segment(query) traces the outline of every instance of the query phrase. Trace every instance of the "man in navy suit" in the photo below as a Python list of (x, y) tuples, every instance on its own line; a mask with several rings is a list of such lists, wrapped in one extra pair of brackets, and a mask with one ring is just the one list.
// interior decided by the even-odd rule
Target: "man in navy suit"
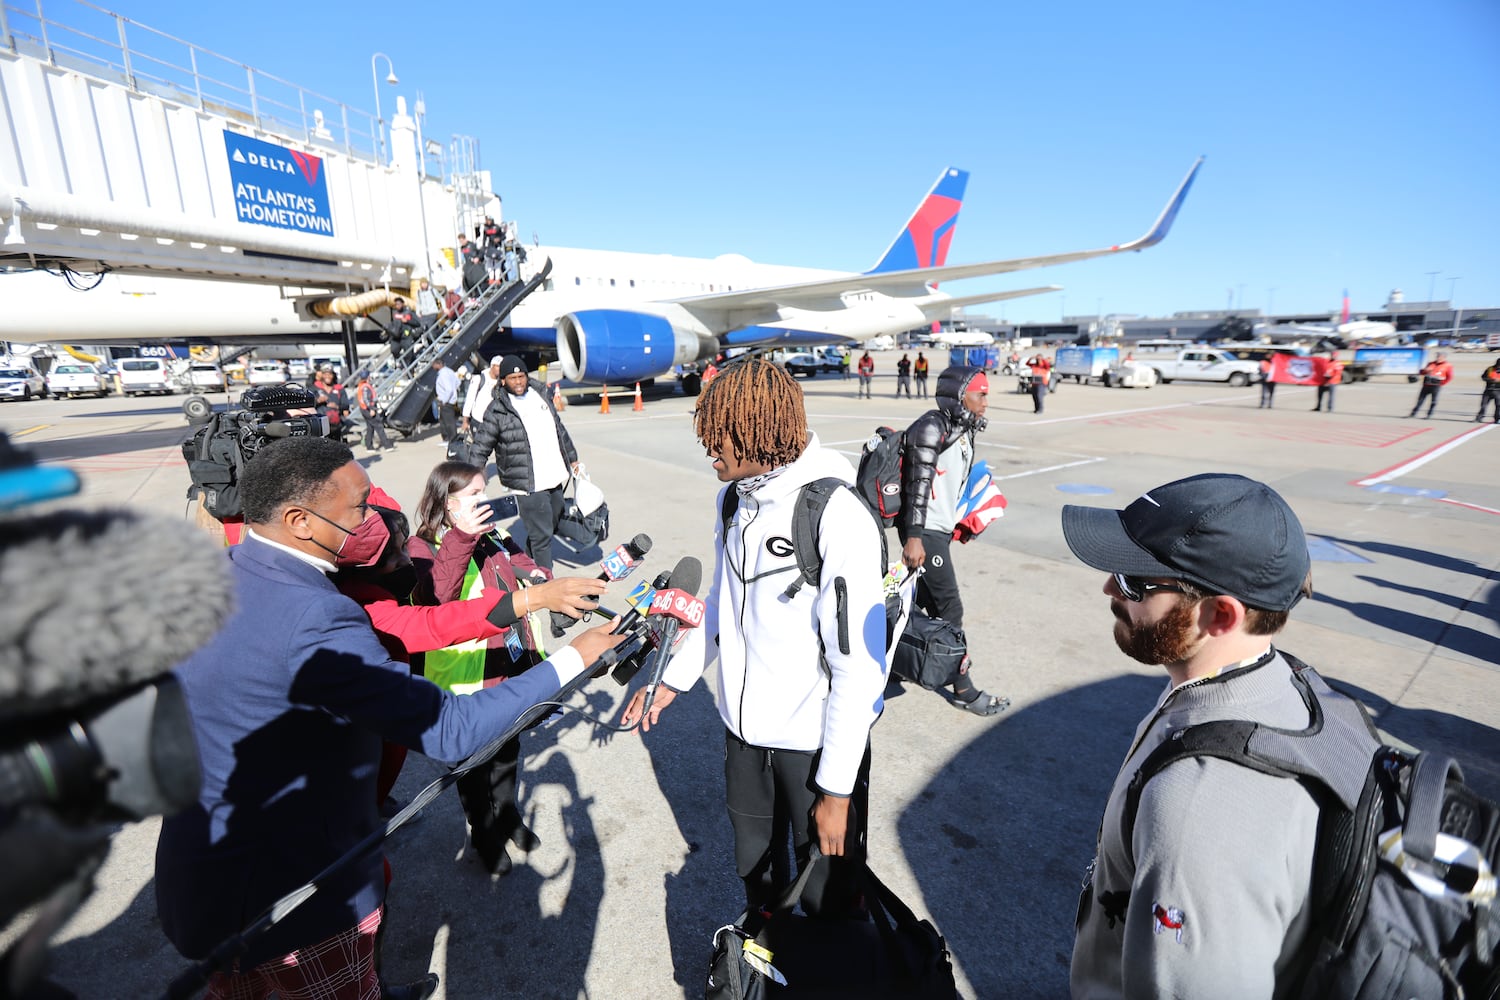
[[(204, 768), (199, 804), (163, 822), (156, 855), (156, 899), (164, 931), (181, 953), (196, 960), (256, 918), (268, 905), (311, 878), (378, 827), (374, 785), (383, 737), (443, 761), (458, 761), (484, 746), (529, 708), (546, 699), (617, 641), (605, 626), (590, 630), (531, 670), (501, 685), (459, 698), (409, 674), (407, 665), (390, 659), (358, 604), (338, 592), (328, 576), (357, 549), (367, 548), (370, 480), (347, 446), (322, 438), (291, 438), (266, 446), (247, 464), (242, 480), (247, 539), (229, 552), (238, 607), (217, 636), (178, 668)], [(379, 995), (372, 950), (385, 896), (381, 854), (373, 852), (325, 881), (311, 898), (250, 944), (231, 974), (215, 975), (207, 996), (268, 996), (297, 988), (324, 989), (314, 995), (339, 998)], [(431, 976), (417, 995), (426, 996), (437, 984)]]

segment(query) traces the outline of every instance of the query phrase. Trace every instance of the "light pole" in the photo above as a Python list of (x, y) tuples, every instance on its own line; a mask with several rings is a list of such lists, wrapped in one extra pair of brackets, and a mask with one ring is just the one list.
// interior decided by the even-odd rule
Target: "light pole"
[(1429, 294), (1426, 302), (1430, 305), (1433, 300), (1435, 277), (1442, 272), (1438, 271), (1433, 271), (1431, 272), (1425, 272), (1429, 277)]
[(386, 61), (388, 70), (385, 82), (394, 86), (399, 82), (394, 72), (391, 58), (382, 52), (375, 52), (371, 58), (372, 82), (374, 90), (375, 104), (377, 117), (376, 132), (376, 138), (382, 165), (384, 165), (387, 155), (383, 118), (381, 110), (379, 94), (379, 79), (377, 73), (377, 60), (383, 57)]
[(1449, 300), (1450, 308), (1452, 308), (1455, 300), (1455, 290), (1457, 281), (1461, 280), (1461, 276), (1456, 277), (1450, 277), (1450, 298)]

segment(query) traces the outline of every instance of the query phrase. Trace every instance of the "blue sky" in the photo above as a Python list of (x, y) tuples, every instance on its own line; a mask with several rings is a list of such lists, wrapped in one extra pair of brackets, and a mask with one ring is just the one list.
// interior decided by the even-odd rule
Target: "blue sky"
[(736, 251), (759, 261), (853, 270), (869, 268), (943, 166), (972, 171), (950, 263), (1113, 245), (1142, 234), (1197, 155), (1209, 157), (1168, 241), (1145, 253), (951, 285), (961, 293), (1053, 283), (1066, 291), (988, 307), (1015, 321), (1097, 312), (1157, 315), (1236, 304), (1281, 312), (1335, 311), (1347, 286), (1356, 312), (1379, 309), (1395, 287), (1412, 300), (1455, 297), (1460, 307), (1500, 307), (1500, 8), (1493, 0), (1260, 3), (785, 3), (524, 3), (439, 5), (261, 2), (234, 6), (119, 0), (109, 6), (127, 17), (366, 110), (373, 109), (370, 54), (389, 53), (401, 84), (381, 88), (387, 118), (398, 94), (425, 93), (428, 136), (475, 135), (511, 219), (549, 244), (706, 256)]

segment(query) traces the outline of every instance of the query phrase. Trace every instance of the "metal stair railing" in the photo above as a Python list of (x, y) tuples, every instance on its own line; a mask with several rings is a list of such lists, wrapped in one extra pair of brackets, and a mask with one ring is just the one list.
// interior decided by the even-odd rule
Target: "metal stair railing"
[[(414, 391), (431, 392), (435, 376), (431, 370), (432, 361), (439, 358), (454, 366), (466, 360), (494, 331), (517, 304), (543, 283), (550, 273), (552, 264), (551, 258), (545, 258), (539, 268), (529, 277), (490, 286), (454, 320), (444, 325), (434, 324), (435, 333), (425, 336), (409, 354), (407, 361), (373, 381), (380, 406), (393, 418), (402, 413), (402, 401)], [(372, 367), (391, 357), (387, 346), (370, 361)], [(400, 418), (389, 424), (400, 429)]]

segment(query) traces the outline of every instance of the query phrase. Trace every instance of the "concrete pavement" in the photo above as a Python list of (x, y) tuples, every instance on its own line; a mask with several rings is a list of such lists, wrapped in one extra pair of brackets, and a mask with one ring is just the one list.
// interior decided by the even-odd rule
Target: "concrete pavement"
[[(1078, 889), (1106, 794), (1135, 725), (1165, 683), (1162, 671), (1129, 662), (1115, 649), (1101, 575), (1072, 560), (1058, 526), (1063, 503), (1123, 506), (1150, 486), (1204, 471), (1234, 471), (1270, 482), (1288, 498), (1312, 537), (1316, 598), (1299, 606), (1279, 643), (1361, 693), (1395, 737), (1454, 753), (1483, 792), (1500, 796), (1500, 428), (1472, 423), (1483, 356), (1452, 355), (1459, 373), (1432, 420), (1406, 419), (1417, 387), (1393, 380), (1340, 387), (1335, 414), (1312, 413), (1313, 390), (1282, 386), (1273, 411), (1257, 409), (1258, 389), (1179, 383), (1141, 391), (1065, 384), (1038, 417), (1010, 379), (996, 378), (981, 449), (1010, 500), (1007, 515), (971, 544), (954, 548), (978, 684), (1015, 700), (1008, 713), (980, 720), (913, 686), (891, 701), (875, 731), (870, 863), (888, 883), (947, 937), (966, 997), (1062, 997)], [(445, 997), (699, 996), (715, 929), (740, 911), (722, 795), (722, 726), (702, 685), (674, 705), (651, 734), (606, 734), (573, 713), (524, 737), (523, 801), (543, 845), (505, 879), (489, 878), (466, 847), (461, 811), (450, 792), (395, 841), (386, 965), (392, 982), (437, 970)], [(655, 539), (646, 578), (690, 554), (710, 563), (716, 481), (691, 431), (690, 398), (648, 399), (645, 413), (573, 404), (564, 418), (612, 511), (612, 543), (644, 530)], [(68, 461), (85, 475), (84, 504), (124, 503), (180, 516), (188, 477), (176, 446), (187, 434), (175, 400), (44, 401), (0, 407), (2, 425), (47, 460)], [(153, 996), (185, 964), (161, 937), (150, 888), (156, 822), (122, 828), (93, 898), (56, 941), (53, 979), (81, 997)], [(926, 408), (923, 400), (893, 400), (894, 377), (877, 377), (874, 400), (855, 399), (855, 382), (824, 375), (803, 383), (812, 428), (851, 458), (876, 424), (906, 425)], [(362, 459), (377, 482), (410, 510), (443, 445), (429, 436)], [(596, 716), (613, 720), (625, 692), (603, 679), (578, 699)], [(406, 799), (443, 769), (413, 756), (396, 793)]]

